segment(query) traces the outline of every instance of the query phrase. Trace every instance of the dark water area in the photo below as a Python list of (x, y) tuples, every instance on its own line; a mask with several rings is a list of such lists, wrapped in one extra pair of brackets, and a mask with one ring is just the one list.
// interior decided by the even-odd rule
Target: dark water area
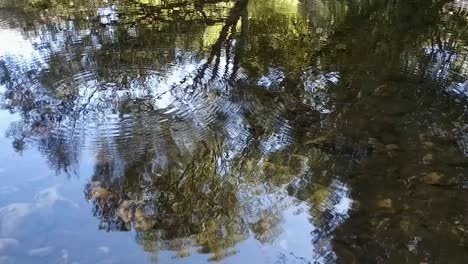
[(468, 263), (468, 1), (427, 0), (225, 0), (130, 0), (124, 1), (0, 0), (0, 263), (347, 263)]

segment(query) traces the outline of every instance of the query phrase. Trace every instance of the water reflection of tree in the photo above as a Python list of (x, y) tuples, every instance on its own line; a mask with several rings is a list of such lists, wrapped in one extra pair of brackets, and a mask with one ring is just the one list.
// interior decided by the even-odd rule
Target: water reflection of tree
[[(443, 1), (396, 1), (394, 6), (387, 1), (359, 2), (331, 1), (327, 4), (307, 2), (304, 6), (308, 13), (301, 13), (296, 6), (274, 15), (265, 10), (276, 10), (257, 1), (258, 7), (241, 0), (219, 18), (207, 18), (206, 11), (199, 22), (179, 20), (165, 15), (156, 31), (150, 27), (134, 28), (128, 15), (112, 34), (98, 32), (84, 39), (84, 43), (91, 43), (96, 36), (101, 42), (87, 56), (89, 64), (77, 64), (76, 59), (83, 49), (68, 50), (74, 60), (54, 55), (49, 73), (42, 78), (45, 88), (35, 90), (27, 85), (11, 85), (6, 95), (8, 108), (23, 114), (22, 122), (10, 131), (20, 149), (24, 140), (40, 133), (47, 136), (63, 120), (82, 116), (82, 111), (97, 112), (103, 109), (119, 116), (118, 137), (103, 135), (97, 139), (97, 163), (92, 183), (87, 187), (88, 198), (94, 202), (96, 216), (102, 220), (101, 227), (108, 230), (137, 230), (137, 241), (148, 251), (156, 253), (163, 249), (177, 250), (179, 257), (187, 256), (190, 247), (197, 246), (204, 253), (211, 253), (214, 261), (234, 253), (233, 247), (252, 232), (259, 241), (269, 244), (280, 232), (280, 212), (290, 205), (280, 203), (265, 210), (256, 208), (248, 215), (245, 196), (280, 195), (286, 186), (288, 194), (310, 204), (311, 223), (320, 228), (313, 238), (329, 237), (342, 216), (333, 211), (341, 190), (336, 178), (351, 183), (357, 211), (338, 231), (334, 245), (340, 258), (372, 262), (378, 256), (394, 261), (405, 259), (425, 261), (440, 257), (424, 255), (436, 251), (434, 239), (420, 222), (433, 229), (453, 251), (454, 262), (459, 255), (464, 218), (458, 212), (465, 210), (466, 195), (462, 192), (466, 163), (460, 148), (460, 137), (466, 123), (464, 104), (440, 89), (466, 77), (466, 52), (462, 43), (466, 36), (466, 21), (455, 15), (449, 16)], [(216, 101), (217, 105), (232, 103), (232, 107), (215, 113), (221, 124), (194, 124), (195, 116), (162, 115), (153, 108), (154, 95), (120, 97), (103, 106), (86, 104), (98, 88), (116, 93), (128, 90), (137, 82), (146, 83), (150, 70), (163, 72), (181, 57), (172, 51), (182, 48), (194, 51), (196, 58), (208, 58), (193, 75), (181, 81), (182, 91), (198, 95), (195, 88), (206, 87), (211, 100), (199, 101), (197, 106)], [(52, 138), (40, 141), (43, 149), (60, 170), (76, 162), (78, 149), (70, 149), (69, 139)], [(212, 23), (219, 25), (219, 34), (211, 35), (208, 47), (200, 43), (204, 28)], [(153, 24), (153, 11), (164, 13), (165, 9), (143, 4), (145, 16), (137, 22)], [(79, 86), (90, 81), (91, 93), (87, 97), (70, 88)], [(402, 244), (421, 237), (428, 237), (423, 244), (400, 249)], [(81, 70), (93, 70), (92, 78), (76, 78)], [(447, 216), (459, 224), (444, 223), (441, 229), (437, 224)], [(441, 213), (426, 214), (420, 210), (431, 211), (435, 202)], [(152, 43), (160, 43), (164, 48), (153, 50)], [(242, 86), (228, 94), (234, 83)], [(236, 135), (228, 125), (241, 128)], [(51, 101), (60, 103), (58, 107), (50, 109)], [(181, 123), (190, 123), (190, 127), (176, 127)], [(57, 86), (56, 79), (69, 80)], [(179, 30), (191, 32), (180, 37)], [(169, 125), (159, 124), (166, 117)], [(97, 84), (112, 83), (111, 88)], [(447, 189), (458, 196), (447, 195)], [(130, 132), (126, 122), (132, 123)], [(449, 204), (455, 209), (444, 209)]]
[[(170, 159), (177, 162), (165, 168), (155, 165), (155, 157), (131, 163), (124, 160), (117, 163), (127, 165), (119, 178), (115, 173), (112, 178), (107, 176), (109, 172), (116, 172), (108, 167), (116, 162), (101, 158), (102, 164), (97, 165), (93, 182), (87, 188), (88, 198), (92, 200), (95, 206), (95, 213), (102, 221), (102, 228), (109, 230), (123, 230), (136, 229), (138, 242), (147, 250), (156, 254), (160, 250), (177, 250), (179, 257), (187, 256), (189, 248), (197, 247), (201, 253), (211, 253), (214, 261), (235, 253), (234, 246), (249, 237), (249, 232), (253, 232), (255, 238), (264, 243), (273, 243), (275, 239), (282, 231), (280, 225), (282, 211), (291, 206), (290, 201), (284, 188), (288, 186), (289, 195), (293, 195), (308, 202), (312, 207), (314, 225), (318, 228), (314, 239), (326, 241), (337, 222), (343, 221), (333, 208), (346, 194), (334, 193), (341, 190), (330, 184), (330, 178), (323, 174), (321, 184), (311, 177), (310, 165), (316, 170), (324, 169), (321, 159), (323, 152), (293, 154), (282, 152), (264, 160), (259, 150), (247, 153), (228, 170), (229, 174), (219, 175), (219, 161), (223, 155), (222, 142), (212, 139), (200, 144), (194, 154), (187, 157), (177, 157), (177, 150)], [(273, 198), (274, 204), (270, 204), (266, 207), (251, 205), (256, 196), (263, 200)], [(310, 162), (308, 157), (316, 156), (316, 161)]]
[[(94, 27), (93, 21), (73, 26), (64, 34), (56, 29), (62, 21), (44, 21), (53, 23), (48, 34), (54, 36), (49, 41), (63, 44), (64, 50), (58, 50), (48, 49), (48, 39), (38, 48), (47, 55), (49, 70), (44, 75), (39, 68), (31, 71), (25, 76), (21, 69), (16, 69), (13, 61), (2, 68), (2, 82), (9, 88), (4, 97), (6, 108), (13, 112), (20, 111), (24, 117), (19, 123), (10, 129), (10, 135), (15, 138), (14, 145), (19, 150), (25, 147), (28, 138), (37, 137), (47, 137), (55, 133), (60, 133), (59, 137), (72, 138), (76, 135), (67, 135), (73, 132), (77, 122), (87, 122), (83, 119), (84, 113), (102, 111), (89, 104), (103, 87), (85, 87), (88, 91), (80, 91), (77, 87), (81, 86), (86, 82), (95, 82), (91, 85), (111, 83), (122, 90), (129, 88), (129, 81), (135, 81), (135, 77), (147, 75), (149, 67), (153, 71), (162, 70), (173, 61), (179, 59), (174, 56), (174, 49), (181, 48), (192, 49), (202, 53), (207, 47), (198, 47), (205, 25), (177, 19), (172, 22), (168, 21), (160, 34), (153, 34), (155, 30), (149, 30), (145, 27), (141, 27), (142, 33), (136, 35), (136, 39), (129, 39), (126, 34), (130, 28), (126, 26), (117, 29), (117, 34), (100, 29), (86, 33), (88, 27)], [(214, 68), (218, 67), (221, 52), (226, 44), (227, 35), (233, 28), (239, 18), (238, 11), (239, 7), (234, 6), (233, 16), (226, 18), (221, 17), (218, 22), (226, 21), (226, 29), (222, 31), (211, 52), (211, 59), (218, 58)], [(26, 33), (33, 37), (37, 34), (41, 34), (39, 29), (33, 28), (32, 30), (26, 29)], [(179, 38), (177, 34), (181, 27), (191, 34), (184, 34), (184, 38)], [(151, 50), (152, 43), (164, 43), (161, 49)], [(119, 110), (124, 110), (125, 101), (118, 104)], [(65, 150), (60, 152), (76, 156), (72, 151)], [(56, 11), (60, 14), (64, 11), (58, 5)], [(68, 159), (59, 155), (55, 160)], [(203, 3), (198, 3), (197, 8), (204, 8)], [(94, 9), (95, 5), (88, 3), (91, 8), (90, 12)], [(55, 140), (51, 138), (46, 140), (49, 144)], [(134, 47), (133, 43), (141, 43), (139, 47)], [(71, 13), (77, 7), (70, 6)], [(135, 57), (135, 51), (143, 55)], [(79, 15), (75, 21), (82, 21)], [(76, 41), (85, 45), (75, 45)], [(36, 60), (27, 63), (35, 64)], [(34, 75), (41, 73), (40, 78)], [(241, 1), (245, 7), (246, 1)], [(209, 2), (208, 9), (213, 4)], [(154, 39), (147, 38), (154, 35)], [(212, 62), (208, 61), (207, 66)], [(112, 63), (110, 68), (108, 63)]]
[[(93, 122), (102, 115), (117, 114), (119, 121), (117, 129), (122, 138), (104, 135), (99, 136), (96, 143), (97, 161), (94, 180), (87, 188), (88, 198), (94, 201), (96, 215), (102, 220), (100, 227), (107, 230), (127, 230), (134, 227), (137, 231), (137, 240), (147, 251), (156, 252), (161, 249), (177, 250), (180, 257), (186, 256), (190, 247), (197, 246), (202, 253), (212, 253), (212, 260), (218, 260), (235, 253), (234, 246), (249, 236), (250, 230), (255, 233), (255, 237), (264, 243), (272, 243), (281, 231), (279, 224), (281, 211), (289, 206), (289, 200), (285, 199), (284, 188), (294, 177), (304, 173), (307, 159), (300, 155), (288, 157), (287, 162), (280, 157), (270, 161), (262, 161), (260, 150), (276, 152), (269, 144), (290, 144), (291, 135), (282, 135), (291, 129), (280, 110), (271, 110), (274, 95), (266, 92), (264, 100), (247, 93), (254, 103), (236, 102), (231, 109), (223, 105), (223, 111), (215, 113), (221, 124), (195, 124), (189, 117), (165, 115), (157, 111), (152, 104), (154, 93), (141, 97), (126, 94), (117, 98), (108, 94), (131, 90), (134, 85), (143, 86), (143, 94), (149, 90), (144, 85), (155, 71), (166, 71), (171, 63), (181, 59), (173, 51), (181, 47), (194, 51), (195, 56), (207, 55), (207, 60), (196, 71), (170, 90), (182, 87), (198, 96), (196, 89), (205, 88), (227, 92), (242, 73), (240, 61), (248, 28), (247, 1), (237, 1), (226, 17), (218, 21), (221, 25), (219, 33), (208, 48), (197, 46), (203, 25), (177, 20), (168, 23), (155, 34), (145, 27), (135, 29), (140, 34), (132, 35), (127, 32), (134, 26), (117, 27), (111, 34), (104, 30), (91, 31), (90, 35), (75, 37), (82, 29), (69, 31), (70, 42), (64, 42), (65, 50), (49, 54), (50, 69), (38, 79), (34, 78), (13, 86), (18, 91), (6, 97), (6, 105), (13, 111), (23, 112), (24, 117), (21, 121), (25, 131), (11, 129), (11, 135), (21, 140), (39, 137), (38, 143), (47, 156), (59, 162), (51, 164), (58, 170), (66, 170), (76, 159), (80, 147), (70, 135), (79, 139), (90, 130), (80, 131), (88, 121)], [(246, 216), (247, 201), (238, 197), (240, 191), (247, 197), (269, 194), (281, 196), (284, 201), (275, 207), (251, 208)], [(249, 161), (249, 168), (245, 171), (237, 159), (251, 142), (248, 129), (261, 133), (253, 136), (258, 141), (264, 141)], [(227, 140), (219, 139), (205, 131), (209, 126), (230, 136)], [(232, 103), (210, 90), (212, 100), (219, 104)], [(184, 35), (183, 43), (176, 32), (182, 28), (192, 33)], [(29, 97), (21, 97), (21, 93), (34, 94), (29, 108), (25, 109)], [(40, 116), (40, 129), (32, 129), (36, 116)], [(246, 118), (240, 114), (256, 108), (255, 113)], [(150, 49), (152, 43), (164, 43), (161, 49)], [(132, 137), (125, 138), (129, 133), (126, 123), (130, 121)], [(160, 124), (161, 116), (167, 117), (169, 124)], [(275, 136), (271, 134), (278, 126), (282, 127)], [(240, 124), (246, 131), (235, 131)], [(190, 127), (176, 127), (187, 123)], [(85, 45), (74, 45), (76, 40)], [(264, 93), (256, 87), (255, 92)], [(289, 23), (284, 18), (281, 23)]]
[[(97, 165), (95, 180), (99, 180), (109, 190), (115, 192), (109, 197), (101, 197), (98, 193), (96, 202), (97, 214), (105, 221), (116, 221), (107, 228), (120, 230), (128, 228), (132, 225), (139, 231), (138, 240), (146, 249), (150, 244), (157, 243), (157, 249), (183, 250), (185, 247), (177, 247), (177, 241), (187, 239), (186, 249), (196, 243), (204, 253), (214, 253), (213, 258), (218, 259), (230, 252), (228, 250), (247, 235), (238, 221), (239, 207), (236, 195), (236, 187), (229, 178), (220, 178), (216, 173), (217, 156), (210, 148), (202, 147), (185, 168), (176, 164), (163, 171), (151, 168), (151, 159), (129, 164), (124, 170), (120, 179), (115, 177), (105, 180), (102, 173), (108, 171), (106, 162)], [(90, 186), (91, 197), (95, 190)], [(174, 157), (173, 161), (179, 160)]]

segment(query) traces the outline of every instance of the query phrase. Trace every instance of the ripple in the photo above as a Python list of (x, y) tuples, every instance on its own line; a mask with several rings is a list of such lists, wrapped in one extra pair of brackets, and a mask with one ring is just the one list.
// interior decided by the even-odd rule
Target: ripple
[[(187, 85), (174, 86), (167, 83), (168, 77), (171, 82), (179, 83), (174, 79), (169, 78), (167, 74), (149, 70), (143, 73), (140, 69), (106, 69), (106, 78), (92, 70), (80, 71), (69, 77), (55, 81), (49, 80), (52, 93), (48, 95), (59, 99), (57, 105), (66, 105), (62, 108), (58, 107), (54, 108), (62, 118), (61, 122), (49, 128), (51, 137), (59, 141), (68, 140), (80, 141), (79, 138), (90, 138), (85, 148), (110, 148), (133, 153), (135, 159), (152, 149), (156, 149), (162, 146), (169, 149), (176, 149), (183, 152), (192, 150), (198, 142), (211, 138), (218, 129), (226, 132), (225, 127), (227, 123), (233, 123), (232, 119), (239, 119), (238, 115), (242, 112), (242, 106), (234, 102), (228, 97), (212, 91), (194, 88), (191, 92), (187, 92)], [(157, 100), (167, 100), (163, 105)], [(166, 98), (161, 99), (161, 94), (165, 94)], [(127, 79), (126, 83), (118, 80)], [(180, 69), (172, 68), (172, 72)], [(45, 89), (44, 86), (36, 89)]]
[[(230, 153), (226, 159), (230, 159), (242, 149), (238, 146), (247, 142), (249, 125), (244, 116), (244, 105), (231, 99), (230, 89), (232, 82), (246, 77), (239, 68), (233, 73), (234, 67), (224, 53), (219, 63), (213, 65), (201, 60), (198, 54), (178, 49), (174, 50), (175, 57), (165, 64), (163, 69), (155, 69), (152, 63), (137, 65), (125, 62), (114, 65), (112, 59), (107, 65), (95, 58), (96, 50), (105, 48), (103, 43), (115, 41), (104, 36), (101, 31), (79, 30), (73, 22), (61, 25), (55, 24), (49, 28), (35, 26), (34, 30), (24, 32), (11, 28), (8, 21), (8, 31), (4, 31), (12, 41), (0, 55), (7, 63), (6, 68), (13, 73), (17, 89), (15, 96), (23, 98), (14, 106), (16, 110), (34, 118), (24, 120), (23, 130), (17, 130), (16, 138), (30, 137), (33, 141), (40, 142), (42, 150), (57, 158), (61, 155), (71, 154), (70, 159), (76, 159), (80, 149), (96, 149), (111, 153), (120, 153), (112, 156), (133, 155), (132, 160), (144, 159), (143, 155), (157, 149), (173, 150), (184, 155), (195, 150), (196, 145), (221, 134), (229, 135)], [(102, 9), (100, 16), (107, 16), (107, 10)], [(38, 95), (33, 98), (24, 96), (24, 93)], [(25, 105), (33, 105), (32, 109), (25, 110)], [(91, 36), (91, 43), (86, 40), (87, 36)], [(31, 78), (24, 78), (29, 73)], [(269, 118), (265, 112), (265, 119)]]

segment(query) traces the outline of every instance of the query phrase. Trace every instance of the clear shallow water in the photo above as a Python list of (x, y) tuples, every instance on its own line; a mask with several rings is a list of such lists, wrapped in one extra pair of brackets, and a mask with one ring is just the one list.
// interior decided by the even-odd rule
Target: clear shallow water
[(377, 1), (362, 3), (355, 1), (331, 1), (241, 0), (229, 2), (195, 1), (170, 1), (0, 2), (0, 178), (0, 263), (203, 263), (211, 261), (226, 263), (463, 263), (467, 258), (468, 199), (466, 118), (468, 21), (465, 1)]

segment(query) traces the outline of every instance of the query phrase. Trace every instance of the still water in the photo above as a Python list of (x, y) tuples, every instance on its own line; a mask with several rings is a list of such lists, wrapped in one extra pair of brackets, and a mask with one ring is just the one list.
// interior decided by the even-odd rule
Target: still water
[(120, 1), (104, 0), (0, 0), (0, 263), (339, 263), (468, 263), (468, 2), (446, 0), (131, 0)]

